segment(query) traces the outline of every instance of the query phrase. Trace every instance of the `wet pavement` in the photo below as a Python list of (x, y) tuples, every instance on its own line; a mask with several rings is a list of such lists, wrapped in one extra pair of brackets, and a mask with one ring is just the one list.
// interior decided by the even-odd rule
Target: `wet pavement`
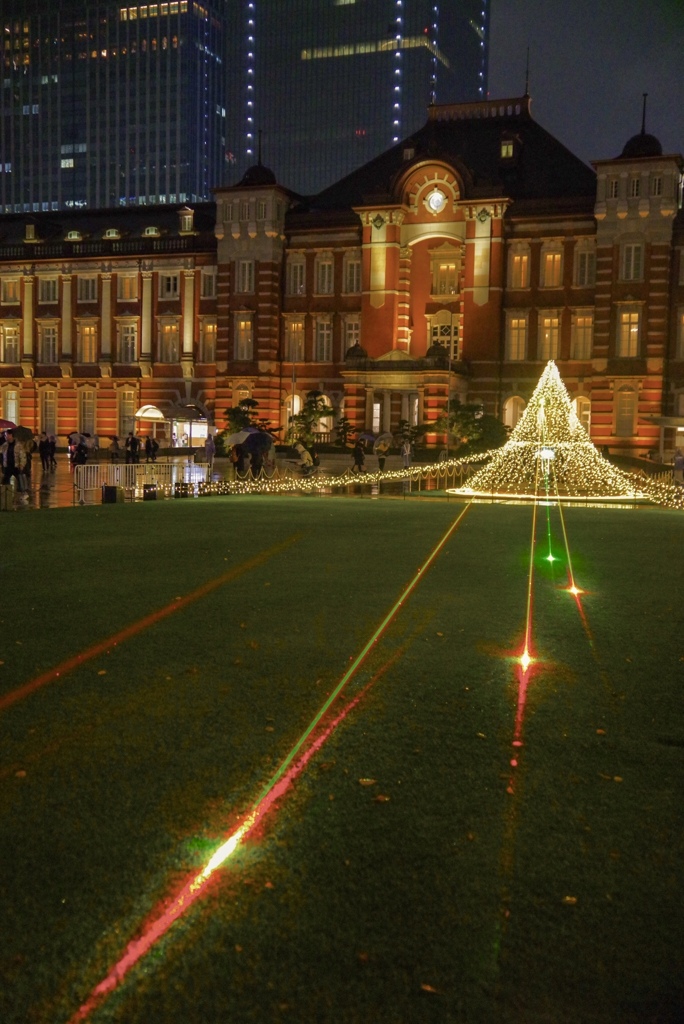
[[(14, 491), (10, 510), (23, 512), (33, 510), (102, 504), (102, 491), (100, 485), (86, 491), (79, 491), (75, 486), (75, 470), (69, 463), (65, 452), (57, 455), (57, 470), (43, 471), (39, 460), (34, 457), (28, 497), (23, 499)], [(158, 465), (172, 468), (164, 471), (169, 474), (174, 483), (183, 481), (193, 484), (204, 478), (204, 467), (195, 465), (187, 456), (164, 457), (158, 460)], [(349, 454), (321, 455), (321, 473), (340, 477), (351, 464)], [(359, 480), (341, 489), (338, 493), (377, 497), (379, 493), (378, 485), (364, 484)], [(382, 484), (383, 496), (401, 496), (421, 490), (420, 484), (404, 483)], [(233, 478), (233, 467), (228, 459), (222, 458), (215, 461), (211, 479), (217, 481)], [(297, 464), (296, 460), (279, 456), (277, 461), (279, 472), (294, 471)], [(390, 456), (387, 460), (386, 470), (400, 469), (402, 464), (400, 456)], [(435, 481), (424, 481), (422, 490), (437, 490)], [(366, 460), (370, 472), (376, 470), (375, 457)], [(132, 499), (130, 490), (125, 497), (129, 500), (143, 500), (142, 494)], [(111, 463), (103, 461), (98, 464), (103, 470)], [(143, 459), (140, 466), (146, 465)]]

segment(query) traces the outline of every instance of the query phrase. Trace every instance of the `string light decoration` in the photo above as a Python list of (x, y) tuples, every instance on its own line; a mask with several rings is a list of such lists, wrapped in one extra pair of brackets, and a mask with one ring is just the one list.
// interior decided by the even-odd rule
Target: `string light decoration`
[(674, 508), (684, 508), (682, 489), (650, 480), (646, 474), (622, 472), (600, 454), (575, 414), (571, 400), (554, 361), (550, 360), (546, 365), (529, 403), (505, 445), (493, 453), (487, 465), (470, 478), (467, 485), (448, 492), (465, 496), (480, 495), (491, 497), (539, 499), (547, 496), (547, 488), (540, 494), (540, 484), (552, 477), (557, 497), (564, 500), (585, 499), (612, 501), (623, 499), (649, 500)]

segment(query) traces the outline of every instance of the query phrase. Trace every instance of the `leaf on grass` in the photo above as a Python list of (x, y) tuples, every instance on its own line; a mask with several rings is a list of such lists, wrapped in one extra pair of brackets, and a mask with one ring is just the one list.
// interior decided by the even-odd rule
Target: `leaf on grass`
[(18, 770), (14, 775), (18, 778), (25, 778), (27, 774), (28, 773), (24, 770)]
[(378, 795), (374, 797), (374, 801), (377, 802), (388, 802), (390, 799), (389, 795), (379, 794)]
[(370, 786), (376, 784), (376, 780), (368, 778), (361, 778), (358, 780), (360, 785), (365, 786)]
[(421, 990), (428, 993), (439, 994), (439, 990), (430, 985), (426, 983), (421, 983)]
[(623, 778), (617, 775), (613, 777), (613, 781), (618, 783), (623, 781)]
[(565, 895), (562, 900), (563, 904), (568, 905), (575, 905), (577, 902), (577, 898), (573, 896)]
[(265, 727), (265, 731), (272, 732), (274, 731), (274, 727), (271, 725), (269, 725)]
[(441, 632), (437, 632), (436, 636), (443, 637), (444, 634)]
[(106, 674), (106, 670), (103, 669), (98, 671), (98, 675), (102, 676)]
[(369, 959), (369, 956), (367, 952), (363, 951), (357, 954), (357, 959), (362, 963), (367, 963)]
[(264, 887), (269, 889), (273, 889), (274, 885), (271, 881), (267, 881), (264, 883)]
[(602, 729), (603, 728), (599, 728), (596, 730), (596, 734), (599, 735), (606, 735), (606, 730)]
[(483, 732), (478, 732), (477, 735), (478, 738), (486, 738), (486, 734), (482, 733)]

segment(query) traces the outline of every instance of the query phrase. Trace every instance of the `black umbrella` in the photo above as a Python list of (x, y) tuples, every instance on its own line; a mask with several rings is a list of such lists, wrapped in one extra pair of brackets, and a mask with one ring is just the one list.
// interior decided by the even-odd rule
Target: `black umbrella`
[(252, 433), (242, 442), (243, 446), (251, 453), (253, 452), (257, 453), (259, 452), (264, 453), (270, 449), (274, 442), (270, 434), (263, 431), (257, 431), (256, 433)]

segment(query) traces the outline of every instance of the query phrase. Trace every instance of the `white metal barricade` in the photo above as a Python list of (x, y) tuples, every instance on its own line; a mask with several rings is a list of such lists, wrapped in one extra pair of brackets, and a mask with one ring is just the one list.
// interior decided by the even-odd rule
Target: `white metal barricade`
[(172, 493), (176, 483), (190, 483), (193, 487), (207, 480), (209, 469), (208, 465), (173, 463), (117, 464), (98, 463), (74, 466), (74, 500), (79, 503), (85, 503), (88, 492), (99, 491), (105, 486), (121, 487), (129, 499), (143, 496), (145, 485), (155, 485), (163, 496)]

